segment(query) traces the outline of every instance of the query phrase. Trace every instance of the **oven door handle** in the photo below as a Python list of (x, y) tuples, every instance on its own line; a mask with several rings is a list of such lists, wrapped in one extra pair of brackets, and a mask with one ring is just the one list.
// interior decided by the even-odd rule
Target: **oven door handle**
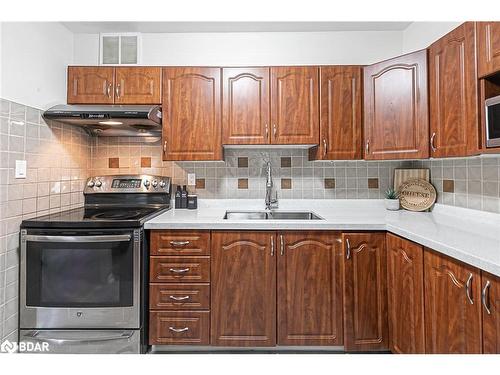
[(23, 336), (32, 340), (48, 342), (59, 344), (74, 343), (78, 343), (83, 344), (88, 343), (108, 341), (123, 340), (128, 340), (133, 336), (134, 332), (132, 331), (121, 331), (116, 335), (105, 336), (99, 337), (79, 338), (69, 339), (63, 339), (48, 335), (47, 333), (41, 333), (41, 331), (32, 331), (23, 335)]
[(62, 236), (40, 235), (25, 235), (24, 238), (26, 241), (35, 242), (63, 242), (84, 243), (107, 242), (129, 242), (131, 239), (131, 235), (127, 234), (125, 235), (106, 235), (84, 236)]

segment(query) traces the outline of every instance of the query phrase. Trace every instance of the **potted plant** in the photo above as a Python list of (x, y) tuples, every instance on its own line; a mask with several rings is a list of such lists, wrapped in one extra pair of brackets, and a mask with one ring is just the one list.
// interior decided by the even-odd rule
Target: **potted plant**
[(385, 205), (387, 210), (395, 211), (400, 209), (399, 195), (394, 188), (390, 188), (385, 191)]

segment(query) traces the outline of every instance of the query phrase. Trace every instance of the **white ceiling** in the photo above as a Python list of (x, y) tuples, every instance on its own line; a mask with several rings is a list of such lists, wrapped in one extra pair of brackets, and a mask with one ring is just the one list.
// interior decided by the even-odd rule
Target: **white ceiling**
[(411, 22), (63, 22), (64, 26), (74, 33), (95, 33), (118, 32), (166, 33), (233, 32), (313, 32), (336, 31), (400, 31), (406, 29)]

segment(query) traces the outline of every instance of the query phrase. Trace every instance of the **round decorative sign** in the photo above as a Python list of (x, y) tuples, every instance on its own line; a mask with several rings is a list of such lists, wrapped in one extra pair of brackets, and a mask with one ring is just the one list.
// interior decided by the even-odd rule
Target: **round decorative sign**
[(436, 191), (433, 185), (427, 181), (419, 178), (413, 178), (406, 181), (400, 186), (399, 195), (401, 206), (405, 209), (412, 211), (424, 211), (432, 207), (436, 200)]

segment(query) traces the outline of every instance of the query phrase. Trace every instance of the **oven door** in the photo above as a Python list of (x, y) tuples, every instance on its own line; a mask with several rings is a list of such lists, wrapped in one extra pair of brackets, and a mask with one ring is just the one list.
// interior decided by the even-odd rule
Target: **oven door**
[(124, 328), (135, 329), (140, 328), (140, 230), (58, 231), (28, 229), (21, 231), (20, 328), (53, 328), (57, 329), (72, 328)]

